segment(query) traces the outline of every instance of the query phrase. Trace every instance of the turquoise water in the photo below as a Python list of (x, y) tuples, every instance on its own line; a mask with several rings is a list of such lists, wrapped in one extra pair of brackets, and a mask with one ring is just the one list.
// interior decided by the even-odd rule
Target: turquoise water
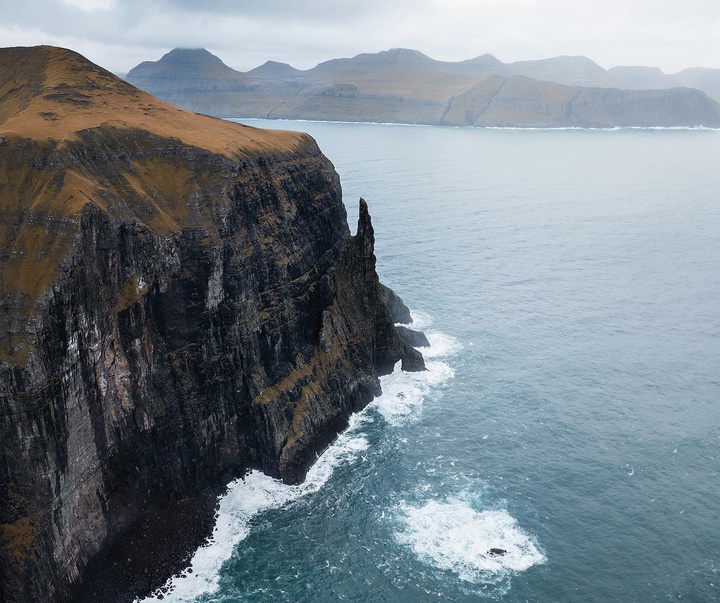
[[(214, 544), (196, 554), (191, 575), (176, 579), (166, 601), (236, 602), (285, 601), (423, 602), (438, 601), (570, 602), (720, 601), (720, 131), (660, 130), (488, 130), (252, 120), (250, 124), (311, 132), (340, 174), (352, 230), (360, 195), (367, 199), (375, 227), (379, 274), (406, 300), (434, 345), (426, 353), (430, 370), (421, 376), (396, 374), (383, 379), (384, 395), (365, 410), (313, 469), (305, 485), (293, 489), (256, 474), (233, 486), (222, 503)], [(487, 555), (491, 547), (505, 548), (506, 556)]]

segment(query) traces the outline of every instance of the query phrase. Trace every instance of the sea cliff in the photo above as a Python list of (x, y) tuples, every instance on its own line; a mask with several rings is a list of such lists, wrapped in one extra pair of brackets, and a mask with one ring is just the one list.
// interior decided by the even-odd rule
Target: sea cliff
[(177, 501), (196, 500), (253, 467), (292, 484), (302, 480), (313, 459), (380, 389), (378, 377), (399, 362), (408, 370), (423, 370), (422, 356), (398, 334), (375, 269), (373, 226), (365, 203), (361, 200), (357, 234), (350, 235), (337, 174), (309, 135), (258, 130), (195, 115), (158, 101), (70, 51), (41, 47), (0, 50), (0, 511), (0, 598), (6, 603), (73, 600), (81, 595), (90, 567), (97, 567), (116, 541), (138, 526), (138, 520)]

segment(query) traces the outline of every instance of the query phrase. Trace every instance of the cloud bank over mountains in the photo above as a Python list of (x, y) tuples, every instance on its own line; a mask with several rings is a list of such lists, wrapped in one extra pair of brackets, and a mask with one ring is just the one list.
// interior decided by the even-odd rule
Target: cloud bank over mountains
[(374, 0), (359, 3), (354, 0), (251, 0), (240, 2), (233, 0), (153, 0), (5, 0), (0, 11), (0, 42), (1, 46), (52, 44), (73, 48), (113, 71), (124, 72), (142, 60), (157, 59), (173, 47), (204, 47), (223, 56), (234, 69), (248, 70), (271, 58), (305, 70), (325, 60), (398, 47), (416, 48), (439, 60), (460, 60), (491, 52), (504, 61), (543, 58), (565, 54), (589, 56), (606, 68), (618, 65), (656, 65), (669, 73), (693, 66), (720, 67), (720, 5), (714, 0), (688, 0), (682, 3), (671, 0), (607, 0), (600, 2), (583, 0), (400, 0), (390, 3)]

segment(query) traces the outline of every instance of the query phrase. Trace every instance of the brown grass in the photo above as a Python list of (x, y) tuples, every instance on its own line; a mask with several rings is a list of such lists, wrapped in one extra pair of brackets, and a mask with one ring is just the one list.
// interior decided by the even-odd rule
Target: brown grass
[(116, 312), (121, 312), (125, 310), (141, 299), (148, 292), (148, 287), (147, 283), (142, 282), (138, 277), (133, 275), (124, 284), (116, 304)]
[(305, 135), (293, 132), (261, 130), (189, 112), (163, 102), (140, 90), (71, 51), (53, 47), (41, 47), (0, 49), (0, 136), (16, 135), (39, 140), (73, 140), (79, 131), (102, 126), (113, 126), (123, 129), (142, 129), (163, 137), (175, 137), (187, 144), (232, 157), (249, 154), (294, 152), (302, 143)]
[(17, 566), (22, 566), (32, 550), (35, 541), (37, 536), (37, 529), (33, 522), (32, 516), (22, 518), (11, 524), (4, 524), (0, 525), (0, 540), (2, 543), (2, 549), (7, 552), (12, 562)]
[[(72, 246), (78, 227), (77, 220), (67, 220), (72, 216), (76, 216), (94, 194), (96, 185), (79, 174), (72, 172), (66, 173), (62, 186), (58, 189), (50, 175), (27, 166), (16, 169), (11, 163), (10, 158), (6, 156), (0, 167), (0, 192), (3, 214), (0, 218), (0, 235), (5, 239), (3, 249), (4, 259), (0, 273), (0, 296), (19, 294), (35, 300), (50, 286), (59, 265)], [(29, 214), (33, 215), (33, 219), (21, 218)]]
[[(28, 359), (26, 334), (13, 331), (23, 321), (17, 318), (33, 315), (38, 300), (56, 281), (60, 266), (77, 241), (81, 209), (90, 201), (112, 214), (140, 220), (163, 237), (187, 226), (203, 225), (209, 220), (206, 209), (193, 210), (187, 205), (191, 193), (213, 189), (219, 175), (210, 173), (195, 174), (177, 160), (155, 158), (134, 160), (133, 170), (113, 179), (109, 188), (104, 174), (97, 174), (89, 164), (71, 168), (53, 167), (50, 161), (44, 169), (37, 168), (37, 158), (88, 136), (98, 140), (105, 136), (127, 136), (137, 145), (150, 138), (137, 135), (142, 131), (235, 159), (263, 155), (286, 155), (306, 146), (309, 137), (299, 133), (262, 130), (191, 113), (163, 102), (134, 87), (68, 49), (41, 47), (0, 49), (0, 300), (11, 302), (0, 313), (0, 359), (22, 364)], [(142, 291), (129, 285), (119, 301), (119, 310), (134, 302)], [(144, 157), (153, 157), (153, 149), (143, 149)]]

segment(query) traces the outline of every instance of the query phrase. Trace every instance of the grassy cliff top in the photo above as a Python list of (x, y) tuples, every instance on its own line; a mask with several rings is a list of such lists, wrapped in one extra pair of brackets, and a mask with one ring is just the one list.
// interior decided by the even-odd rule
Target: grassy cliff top
[[(217, 228), (210, 203), (227, 186), (227, 163), (260, 157), (279, 158), (318, 152), (311, 138), (305, 134), (257, 129), (185, 111), (159, 100), (129, 84), (72, 51), (47, 46), (0, 49), (0, 361), (24, 363), (32, 336), (32, 319), (39, 301), (58, 279), (63, 263), (78, 243), (82, 208), (91, 203), (113, 217), (139, 223), (163, 237), (189, 227)], [(193, 158), (206, 157), (199, 165)]]
[(136, 88), (73, 51), (49, 46), (0, 48), (0, 137), (18, 136), (39, 140), (74, 140), (80, 131), (103, 126), (111, 126), (122, 129), (141, 129), (166, 138), (178, 138), (186, 144), (229, 156), (243, 154), (292, 152), (300, 145), (303, 134), (260, 130), (207, 117), (183, 110), (159, 100)]

